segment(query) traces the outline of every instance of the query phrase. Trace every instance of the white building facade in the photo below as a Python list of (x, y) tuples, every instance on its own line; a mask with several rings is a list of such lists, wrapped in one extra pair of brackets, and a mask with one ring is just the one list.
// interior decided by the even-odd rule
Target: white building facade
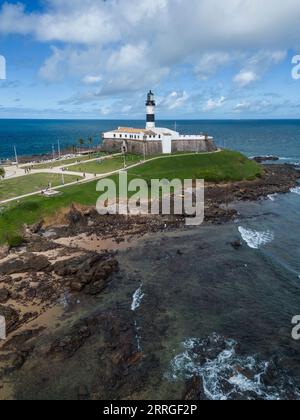
[(125, 147), (127, 151), (131, 152), (144, 153), (146, 148), (146, 154), (170, 154), (176, 152), (192, 152), (211, 151), (211, 149), (216, 149), (212, 137), (205, 135), (193, 135), (185, 136), (176, 131), (165, 128), (156, 127), (155, 120), (155, 102), (154, 95), (151, 90), (147, 95), (146, 108), (146, 128), (140, 128), (120, 127), (114, 131), (103, 133), (102, 137), (103, 141), (102, 146), (103, 150), (109, 152), (120, 150)]

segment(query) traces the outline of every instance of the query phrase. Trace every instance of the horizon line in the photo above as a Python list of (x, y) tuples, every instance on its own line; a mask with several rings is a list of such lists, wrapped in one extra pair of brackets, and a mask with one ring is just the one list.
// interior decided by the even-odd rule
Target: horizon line
[[(298, 117), (261, 117), (255, 118), (251, 117), (247, 118), (176, 118), (171, 118), (157, 119), (156, 122), (163, 121), (216, 121), (277, 121), (300, 121), (300, 116)], [(72, 118), (40, 118), (34, 117), (22, 118), (12, 117), (4, 118), (0, 117), (0, 121), (24, 121), (29, 120), (44, 121), (128, 121), (145, 122), (145, 119), (133, 118)]]

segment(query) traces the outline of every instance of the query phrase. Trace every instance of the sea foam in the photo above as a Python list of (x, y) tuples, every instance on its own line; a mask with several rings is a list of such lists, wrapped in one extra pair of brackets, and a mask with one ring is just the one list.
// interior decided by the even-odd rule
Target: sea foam
[(296, 193), (294, 194), (300, 195), (300, 186), (293, 188), (290, 189), (291, 194), (292, 193)]
[(277, 196), (276, 192), (275, 194), (270, 194), (268, 195), (268, 199), (274, 202)]
[(142, 284), (135, 292), (133, 296), (132, 304), (131, 306), (131, 310), (135, 312), (140, 306), (143, 299), (145, 295), (144, 294), (142, 290)]
[[(287, 391), (285, 382), (292, 379), (282, 377), (282, 381), (273, 386), (269, 386), (265, 384), (263, 378), (267, 375), (270, 363), (266, 361), (260, 361), (254, 356), (239, 356), (237, 353), (238, 343), (234, 340), (229, 339), (227, 340), (216, 334), (214, 334), (207, 339), (203, 340), (196, 338), (190, 338), (182, 343), (183, 348), (183, 352), (179, 354), (171, 361), (170, 370), (165, 376), (171, 383), (180, 380), (186, 381), (199, 376), (202, 380), (205, 397), (210, 400), (231, 400), (236, 398), (274, 400), (285, 399)], [(298, 390), (295, 388), (295, 399), (299, 398)]]
[(270, 231), (267, 231), (261, 232), (249, 229), (246, 229), (240, 226), (238, 229), (242, 237), (242, 238), (247, 244), (250, 248), (254, 249), (258, 249), (274, 240), (274, 233)]

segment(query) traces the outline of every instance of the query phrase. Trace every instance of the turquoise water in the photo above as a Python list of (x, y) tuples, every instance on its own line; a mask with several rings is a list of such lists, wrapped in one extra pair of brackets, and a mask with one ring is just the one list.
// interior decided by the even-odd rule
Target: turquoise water
[[(177, 121), (177, 130), (184, 134), (207, 133), (214, 136), (216, 143), (221, 146), (242, 151), (249, 156), (256, 155), (275, 154), (287, 161), (300, 162), (300, 120), (252, 121), (214, 121)], [(52, 145), (56, 148), (59, 139), (62, 148), (71, 147), (78, 144), (80, 138), (87, 139), (92, 136), (95, 145), (99, 143), (101, 138), (101, 133), (120, 126), (142, 127), (145, 121), (81, 120), (0, 120), (0, 159), (14, 156), (13, 146), (17, 146), (18, 155), (28, 155), (48, 153), (52, 153)], [(174, 129), (175, 121), (158, 121), (159, 125)]]

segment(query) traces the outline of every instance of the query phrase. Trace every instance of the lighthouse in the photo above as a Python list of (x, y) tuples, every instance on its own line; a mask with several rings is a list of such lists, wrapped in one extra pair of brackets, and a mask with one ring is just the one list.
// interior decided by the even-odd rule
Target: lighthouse
[(147, 96), (146, 107), (147, 111), (146, 122), (146, 129), (154, 129), (155, 127), (155, 107), (156, 105), (153, 92), (150, 90)]
[(124, 152), (143, 155), (156, 155), (186, 152), (195, 152), (195, 153), (216, 151), (217, 150), (212, 137), (205, 136), (201, 134), (189, 135), (183, 135), (178, 132), (165, 127), (156, 127), (155, 118), (155, 109), (156, 105), (154, 93), (150, 89), (146, 99), (146, 127), (142, 128), (130, 127), (119, 127), (112, 131), (106, 132), (102, 134), (102, 151), (112, 153)]

